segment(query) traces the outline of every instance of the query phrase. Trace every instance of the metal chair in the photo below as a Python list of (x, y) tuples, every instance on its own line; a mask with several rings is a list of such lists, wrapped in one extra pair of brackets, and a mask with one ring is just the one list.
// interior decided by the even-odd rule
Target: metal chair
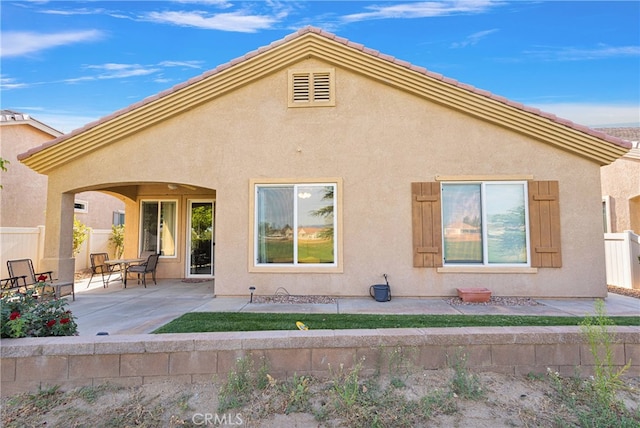
[(157, 286), (156, 277), (156, 269), (159, 257), (159, 254), (154, 253), (149, 256), (146, 262), (138, 265), (134, 265), (129, 267), (126, 272), (125, 275), (129, 273), (136, 273), (138, 278), (138, 284), (142, 275), (143, 286), (146, 288), (146, 274), (151, 272), (153, 281)]
[(1, 291), (4, 296), (4, 292), (21, 291), (21, 289), (26, 290), (27, 287), (26, 282), (26, 276), (22, 275), (24, 276), (4, 278), (0, 279)]
[(116, 272), (120, 272), (118, 264), (113, 265), (105, 263), (110, 259), (107, 253), (91, 253), (90, 256), (92, 274), (89, 282), (86, 288), (89, 288), (92, 280), (95, 275), (101, 275), (104, 288), (108, 287), (109, 282), (112, 274)]
[(36, 273), (33, 267), (32, 259), (18, 259), (16, 260), (8, 260), (7, 265), (10, 278), (11, 277), (24, 277), (25, 287), (31, 287), (38, 283), (38, 278), (45, 277), (45, 281), (50, 283), (50, 285), (54, 287), (56, 297), (61, 297), (61, 288), (64, 286), (71, 286), (71, 292), (73, 300), (75, 300), (75, 295), (74, 282), (62, 282), (56, 283), (52, 275), (53, 271), (49, 271)]

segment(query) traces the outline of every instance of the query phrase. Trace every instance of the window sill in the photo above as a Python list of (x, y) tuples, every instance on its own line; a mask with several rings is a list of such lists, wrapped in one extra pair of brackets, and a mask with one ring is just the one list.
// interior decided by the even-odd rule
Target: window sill
[(510, 267), (468, 266), (449, 266), (437, 268), (437, 273), (459, 273), (502, 274), (535, 274), (538, 272), (538, 268), (526, 267)]
[(294, 274), (301, 273), (317, 273), (324, 274), (339, 273), (343, 273), (342, 267), (336, 266), (327, 267), (317, 266), (302, 267), (298, 266), (295, 267), (291, 266), (249, 266), (249, 273), (290, 273)]

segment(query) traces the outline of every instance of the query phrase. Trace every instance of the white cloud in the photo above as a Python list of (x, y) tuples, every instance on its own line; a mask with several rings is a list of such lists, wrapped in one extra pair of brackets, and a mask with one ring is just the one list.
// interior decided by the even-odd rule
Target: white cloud
[(453, 43), (451, 47), (458, 48), (463, 48), (472, 45), (476, 45), (479, 41), (488, 36), (499, 31), (498, 29), (493, 29), (477, 32), (468, 36), (464, 41), (460, 42)]
[(158, 23), (215, 30), (251, 33), (264, 29), (270, 28), (273, 24), (277, 22), (276, 18), (271, 16), (246, 14), (239, 12), (223, 13), (210, 15), (203, 12), (196, 11), (192, 12), (176, 11), (168, 11), (166, 12), (151, 12), (145, 15), (146, 20)]
[(103, 9), (93, 9), (82, 8), (78, 9), (68, 9), (70, 10), (54, 9), (43, 10), (38, 13), (56, 15), (70, 16), (79, 15), (95, 15), (104, 13), (106, 11)]
[(97, 70), (99, 74), (91, 76), (84, 76), (76, 78), (71, 78), (63, 80), (66, 83), (76, 83), (86, 81), (109, 79), (125, 78), (149, 75), (160, 71), (160, 69), (156, 67), (149, 67), (136, 64), (129, 64), (107, 63), (106, 64), (85, 66), (86, 69), (91, 70)]
[(24, 88), (28, 87), (29, 85), (25, 83), (21, 83), (17, 82), (15, 78), (11, 78), (4, 75), (0, 75), (0, 89), (5, 90), (17, 89)]
[(163, 61), (159, 63), (159, 65), (165, 67), (183, 67), (199, 69), (202, 68), (203, 61)]
[(342, 16), (342, 20), (348, 22), (352, 22), (377, 19), (412, 18), (422, 18), (453, 15), (457, 14), (482, 13), (493, 7), (504, 3), (490, 0), (471, 0), (467, 1), (455, 0), (449, 0), (447, 1), (437, 1), (415, 2), (395, 4), (388, 6), (369, 6), (365, 8), (371, 11)]
[(617, 47), (611, 46), (602, 45), (592, 48), (585, 48), (563, 47), (557, 48), (545, 47), (535, 50), (529, 50), (522, 53), (540, 60), (551, 61), (568, 61), (605, 59), (617, 57), (640, 57), (640, 46), (623, 46)]
[(28, 55), (48, 49), (66, 45), (99, 40), (104, 37), (104, 33), (98, 30), (88, 30), (84, 31), (75, 31), (52, 33), (20, 32), (7, 32), (2, 34), (0, 53), (0, 57), (7, 57)]
[(97, 116), (78, 115), (63, 113), (45, 113), (41, 114), (33, 115), (35, 119), (51, 127), (64, 133), (68, 133), (100, 118), (102, 116), (96, 115)]
[(561, 118), (570, 120), (578, 124), (592, 127), (621, 125), (622, 126), (640, 126), (640, 105), (636, 104), (611, 104), (567, 103), (543, 103), (541, 104), (530, 104), (530, 106), (555, 115)]

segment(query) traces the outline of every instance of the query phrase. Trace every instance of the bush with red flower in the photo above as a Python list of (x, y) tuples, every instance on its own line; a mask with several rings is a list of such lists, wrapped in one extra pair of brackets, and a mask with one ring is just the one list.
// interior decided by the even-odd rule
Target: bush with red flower
[(25, 293), (13, 293), (2, 296), (0, 311), (1, 319), (0, 332), (2, 338), (36, 337), (55, 336), (66, 336), (77, 335), (77, 326), (73, 314), (66, 307), (67, 303), (66, 299), (44, 299), (34, 290), (29, 290)]

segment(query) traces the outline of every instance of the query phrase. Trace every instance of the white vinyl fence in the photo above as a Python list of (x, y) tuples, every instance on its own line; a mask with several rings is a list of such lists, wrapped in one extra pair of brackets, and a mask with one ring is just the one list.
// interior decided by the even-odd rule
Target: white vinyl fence
[[(9, 276), (6, 264), (7, 260), (22, 259), (27, 258), (32, 259), (36, 272), (40, 271), (39, 261), (43, 258), (45, 226), (39, 226), (32, 228), (20, 228), (4, 227), (0, 228), (0, 258), (1, 262), (0, 277), (5, 278)], [(110, 258), (114, 258), (114, 247), (108, 242), (112, 232), (110, 229), (93, 229), (89, 228), (88, 236), (75, 258), (75, 271), (80, 271), (91, 267), (89, 254), (100, 252), (108, 252)]]
[(640, 255), (640, 236), (628, 230), (621, 233), (608, 233), (604, 234), (605, 240), (606, 274), (607, 284), (632, 289), (640, 289), (640, 262), (638, 258)]

